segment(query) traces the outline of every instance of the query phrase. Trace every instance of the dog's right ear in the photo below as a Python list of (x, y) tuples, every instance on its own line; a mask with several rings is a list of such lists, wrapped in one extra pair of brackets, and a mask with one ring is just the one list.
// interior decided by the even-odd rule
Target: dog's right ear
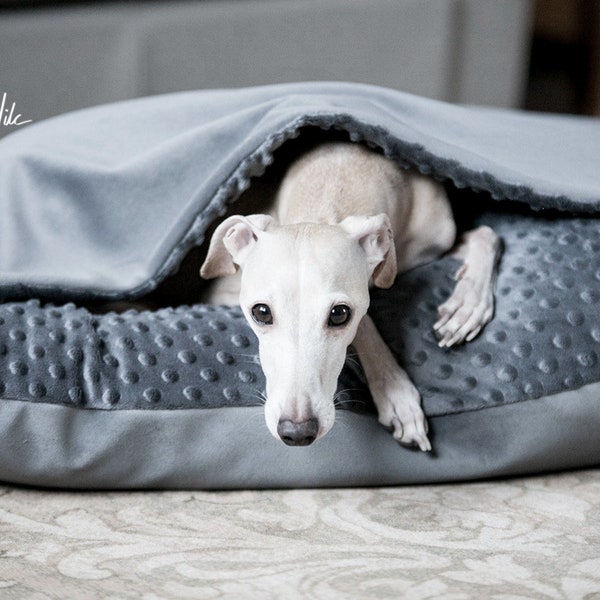
[(271, 216), (261, 214), (246, 217), (238, 215), (231, 216), (222, 222), (213, 233), (206, 258), (200, 270), (201, 277), (208, 279), (234, 274), (240, 266), (242, 266), (249, 252), (256, 242), (261, 233), (265, 231), (275, 222)]
[(397, 272), (397, 265), (393, 234), (390, 221), (387, 214), (382, 213), (374, 216), (348, 216), (340, 223), (341, 227), (353, 236), (357, 240), (364, 251), (367, 259), (367, 263), (372, 271), (373, 284), (377, 287), (388, 288), (393, 285)]

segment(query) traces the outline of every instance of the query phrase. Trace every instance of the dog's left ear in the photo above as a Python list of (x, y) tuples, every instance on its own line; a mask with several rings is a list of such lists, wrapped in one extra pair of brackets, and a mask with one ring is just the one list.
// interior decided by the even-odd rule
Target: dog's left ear
[(396, 254), (391, 224), (388, 216), (384, 213), (374, 216), (353, 216), (347, 217), (339, 225), (356, 239), (364, 251), (367, 257), (367, 262), (372, 271), (373, 284), (378, 287), (383, 288), (391, 287), (395, 279), (397, 272)]
[(271, 216), (262, 214), (246, 216), (235, 215), (226, 219), (217, 227), (212, 236), (206, 258), (200, 270), (201, 277), (208, 279), (234, 274), (243, 263), (247, 255), (257, 240), (260, 233), (265, 231), (275, 221)]

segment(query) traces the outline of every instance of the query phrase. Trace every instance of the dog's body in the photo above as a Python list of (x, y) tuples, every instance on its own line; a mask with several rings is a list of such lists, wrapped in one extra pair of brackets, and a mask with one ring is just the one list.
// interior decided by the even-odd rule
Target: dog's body
[[(305, 154), (290, 167), (280, 187), (271, 215), (231, 216), (216, 228), (201, 273), (205, 279), (234, 274), (241, 267), (238, 291), (232, 278), (225, 295), (211, 298), (214, 303), (232, 303), (231, 293), (239, 294), (239, 303), (258, 338), (261, 364), (266, 377), (266, 422), (272, 434), (290, 445), (306, 445), (325, 434), (334, 423), (334, 394), (350, 343), (359, 355), (381, 421), (401, 443), (431, 450), (418, 392), (381, 338), (367, 312), (370, 282), (379, 287), (389, 288), (399, 273), (439, 257), (454, 246), (456, 231), (452, 211), (442, 186), (412, 171), (401, 171), (392, 161), (355, 143), (328, 143)], [(442, 347), (472, 339), (493, 315), (493, 283), (501, 244), (490, 228), (482, 227), (464, 236), (455, 253), (465, 261), (457, 274), (458, 283), (451, 297), (439, 308), (439, 321), (434, 325)]]

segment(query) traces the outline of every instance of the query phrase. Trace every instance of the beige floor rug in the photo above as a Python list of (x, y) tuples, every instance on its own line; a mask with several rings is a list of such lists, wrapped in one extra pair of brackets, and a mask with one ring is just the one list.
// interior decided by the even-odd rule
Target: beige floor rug
[(600, 470), (591, 470), (555, 475), (480, 483), (389, 488), (220, 492), (62, 492), (0, 487), (0, 596), (1, 600), (104, 599), (315, 599), (407, 598), (412, 599), (600, 599)]

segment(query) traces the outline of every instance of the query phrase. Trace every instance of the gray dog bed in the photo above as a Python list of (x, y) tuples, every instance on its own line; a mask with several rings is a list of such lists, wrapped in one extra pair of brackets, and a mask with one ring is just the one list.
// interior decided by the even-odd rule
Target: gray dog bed
[[(594, 120), (455, 106), (366, 85), (318, 83), (175, 94), (98, 107), (32, 125), (0, 141), (0, 480), (31, 485), (91, 488), (217, 488), (376, 485), (471, 479), (597, 465), (600, 461), (600, 181), (600, 124)], [(401, 448), (378, 423), (359, 366), (350, 355), (340, 380), (341, 401), (333, 431), (310, 447), (290, 448), (271, 437), (264, 422), (260, 396), (265, 381), (257, 359), (257, 343), (239, 309), (199, 305), (192, 294), (180, 301), (172, 275), (203, 241), (209, 227), (247, 190), (257, 187), (283, 159), (287, 149), (334, 136), (365, 144), (447, 183), (459, 221), (489, 223), (503, 239), (505, 248), (498, 277), (496, 317), (475, 341), (455, 349), (438, 349), (432, 330), (436, 307), (450, 294), (457, 262), (447, 257), (399, 277), (392, 290), (374, 290), (370, 311), (382, 334), (419, 389), (429, 421), (434, 452), (426, 454)], [(164, 291), (157, 310), (100, 314), (95, 303), (144, 297), (156, 299), (157, 289)]]

